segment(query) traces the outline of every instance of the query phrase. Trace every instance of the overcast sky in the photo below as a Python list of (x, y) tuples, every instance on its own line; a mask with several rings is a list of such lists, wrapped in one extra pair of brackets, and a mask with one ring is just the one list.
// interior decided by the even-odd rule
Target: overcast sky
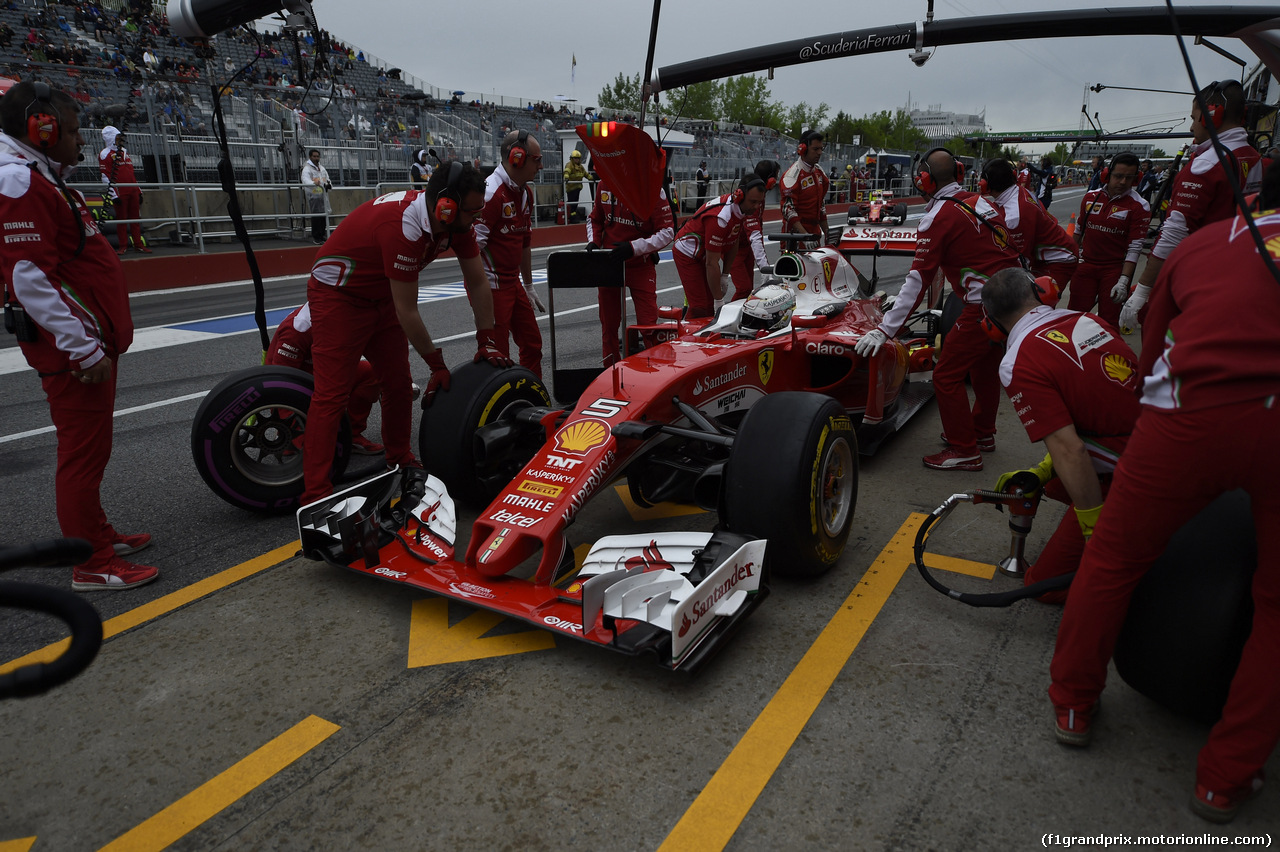
[[(533, 99), (575, 96), (582, 105), (594, 105), (602, 88), (621, 74), (643, 72), (653, 6), (643, 0), (576, 2), (561, 0), (483, 0), (473, 3), (437, 3), (409, 0), (327, 3), (314, 3), (320, 26), (431, 84), (447, 88)], [(778, 69), (770, 86), (774, 98), (788, 104), (822, 102), (856, 116), (885, 109), (939, 105), (950, 112), (985, 112), (989, 126), (996, 131), (1078, 128), (1086, 87), (1096, 84), (1190, 91), (1186, 75), (1173, 37), (1100, 37), (1088, 39), (1043, 40), (942, 47), (922, 69), (912, 65), (906, 51), (825, 61)], [(810, 0), (794, 3), (747, 0), (670, 0), (663, 6), (656, 47), (655, 67), (750, 47), (847, 30), (902, 23), (924, 17), (926, 1)], [(1189, 96), (1107, 90), (1089, 94), (1089, 113), (1097, 112), (1104, 130), (1117, 131), (1137, 126), (1188, 129)], [(1034, 0), (936, 0), (936, 20), (1061, 8), (1097, 8), (1102, 16), (1104, 3), (1089, 0), (1061, 3)], [(1240, 67), (1202, 46), (1188, 46), (1200, 82), (1241, 75)], [(1224, 39), (1219, 45), (1254, 65), (1255, 57), (1238, 40)], [(1236, 6), (1266, 6), (1280, 3), (1237, 0)], [(1156, 2), (1119, 2), (1116, 6), (1158, 6)], [(571, 61), (576, 56), (576, 81), (571, 82)]]

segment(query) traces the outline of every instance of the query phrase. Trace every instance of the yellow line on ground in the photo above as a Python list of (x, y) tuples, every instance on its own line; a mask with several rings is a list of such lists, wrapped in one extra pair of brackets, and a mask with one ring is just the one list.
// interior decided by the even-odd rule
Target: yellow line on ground
[(0, 852), (28, 852), (37, 840), (37, 836), (30, 837), (0, 842)]
[(341, 728), (337, 725), (312, 715), (157, 814), (102, 848), (101, 852), (147, 852), (166, 848), (280, 772)]
[(926, 515), (914, 512), (886, 545), (795, 668), (660, 846), (660, 852), (708, 852), (724, 849), (858, 645), (907, 568), (911, 567), (914, 534)]
[[(103, 625), (104, 640), (110, 638), (273, 566), (292, 557), (300, 549), (300, 541), (294, 541), (241, 564), (213, 575), (106, 621)], [(70, 646), (69, 638), (37, 650), (0, 666), (0, 675), (4, 674), (26, 665), (52, 662)]]
[(990, 580), (995, 576), (996, 566), (989, 564), (952, 557), (929, 554), (925, 561), (926, 567), (930, 569), (937, 569)]

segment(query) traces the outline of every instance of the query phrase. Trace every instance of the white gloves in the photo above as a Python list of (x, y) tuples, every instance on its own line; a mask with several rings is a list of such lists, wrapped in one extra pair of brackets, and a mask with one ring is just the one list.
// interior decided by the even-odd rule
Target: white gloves
[(1134, 288), (1132, 294), (1124, 304), (1119, 317), (1119, 323), (1122, 333), (1130, 333), (1139, 327), (1138, 316), (1140, 309), (1146, 305), (1151, 291), (1150, 287), (1140, 284)]
[(878, 329), (874, 329), (863, 336), (855, 345), (855, 353), (864, 358), (875, 356), (880, 350), (888, 338), (886, 334)]
[(535, 287), (531, 284), (525, 284), (525, 290), (531, 304), (538, 313), (546, 313), (546, 308), (540, 300)]
[(719, 298), (724, 299), (728, 293), (729, 294), (734, 291), (734, 286), (730, 274), (722, 274), (720, 278), (720, 291)]
[(1125, 275), (1121, 275), (1111, 290), (1111, 298), (1115, 304), (1123, 305), (1129, 295), (1129, 285), (1131, 280), (1130, 276)]

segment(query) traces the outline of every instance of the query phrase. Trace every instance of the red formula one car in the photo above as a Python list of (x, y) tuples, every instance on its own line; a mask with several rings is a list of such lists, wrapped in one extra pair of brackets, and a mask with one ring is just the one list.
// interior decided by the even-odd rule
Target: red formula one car
[(859, 203), (856, 208), (856, 212), (851, 215), (849, 221), (856, 224), (889, 225), (903, 225), (907, 218), (907, 204), (894, 202), (894, 193), (889, 190), (871, 190), (868, 201)]
[[(849, 534), (856, 500), (859, 445), (872, 447), (931, 398), (932, 327), (892, 340), (870, 361), (855, 354), (854, 343), (881, 320), (883, 306), (848, 260), (831, 248), (781, 255), (771, 278), (747, 300), (726, 304), (712, 322), (674, 319), (628, 331), (649, 346), (598, 374), (572, 406), (555, 406), (543, 385), (525, 369), (498, 370), (484, 364), (463, 366), (423, 416), (419, 447), (427, 471), (395, 471), (297, 511), (304, 553), (356, 571), (470, 603), (588, 642), (633, 654), (651, 651), (665, 667), (695, 669), (766, 596), (771, 574), (817, 575), (837, 563)], [(715, 531), (605, 537), (597, 541), (575, 573), (569, 530), (590, 499), (624, 477), (632, 499), (643, 507), (666, 501), (687, 502), (720, 513)], [(455, 499), (481, 508), (468, 540), (457, 538)], [(553, 261), (548, 271), (574, 267)]]

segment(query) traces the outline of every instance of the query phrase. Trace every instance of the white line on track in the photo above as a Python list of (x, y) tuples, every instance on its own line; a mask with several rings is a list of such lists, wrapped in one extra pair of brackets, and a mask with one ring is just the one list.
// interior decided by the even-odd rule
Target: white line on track
[[(204, 397), (208, 391), (204, 391), (124, 409), (114, 412), (114, 417), (120, 417), (125, 415), (137, 413)], [(49, 426), (4, 436), (0, 436), (0, 444), (11, 442), (24, 438), (54, 432), (54, 426)]]

